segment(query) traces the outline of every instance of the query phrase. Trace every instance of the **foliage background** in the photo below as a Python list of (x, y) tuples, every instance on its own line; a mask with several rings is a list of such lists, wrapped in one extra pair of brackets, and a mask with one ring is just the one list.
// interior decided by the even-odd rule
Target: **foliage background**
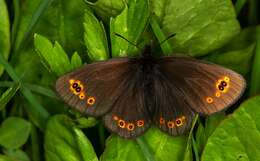
[[(0, 118), (1, 122), (0, 131), (1, 161), (77, 161), (81, 160), (88, 161), (100, 160), (105, 161), (155, 161), (189, 161), (193, 160), (214, 161), (257, 161), (260, 157), (260, 96), (258, 96), (260, 89), (260, 29), (258, 25), (260, 21), (259, 4), (258, 0), (165, 0), (105, 0), (89, 1), (75, 0), (71, 1), (59, 0), (12, 0), (0, 0)], [(143, 136), (135, 140), (124, 140), (115, 135), (108, 133), (99, 120), (83, 116), (67, 107), (56, 95), (54, 88), (55, 81), (59, 76), (84, 64), (120, 56), (136, 56), (141, 53), (137, 48), (113, 33), (118, 33), (131, 42), (141, 47), (152, 42), (156, 56), (168, 55), (172, 53), (183, 53), (200, 59), (204, 59), (230, 68), (240, 73), (247, 79), (248, 85), (246, 92), (241, 100), (225, 112), (220, 113), (207, 117), (200, 117), (189, 134), (177, 137), (171, 137), (161, 132), (157, 128), (152, 128)], [(158, 43), (175, 34), (159, 47)]]

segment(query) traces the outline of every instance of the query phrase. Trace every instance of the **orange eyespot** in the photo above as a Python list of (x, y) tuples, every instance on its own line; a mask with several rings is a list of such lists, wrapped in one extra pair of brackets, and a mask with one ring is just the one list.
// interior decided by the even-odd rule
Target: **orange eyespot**
[(119, 120), (118, 122), (118, 126), (121, 128), (125, 128), (125, 121), (123, 120)]
[(175, 126), (173, 121), (168, 121), (167, 124), (168, 128), (173, 128)]
[(206, 102), (210, 104), (214, 102), (212, 101), (214, 101), (212, 97), (207, 97), (206, 100)]
[(134, 130), (135, 126), (133, 123), (128, 123), (127, 125), (127, 129), (130, 131)]
[(220, 97), (221, 96), (220, 92), (216, 92), (215, 95), (216, 97)]
[(79, 94), (79, 98), (82, 99), (86, 98), (85, 97), (85, 94), (83, 92)]
[(114, 115), (113, 118), (113, 120), (117, 121), (119, 119), (118, 116)]
[(159, 121), (161, 125), (166, 123), (165, 122), (165, 121), (163, 117), (160, 117)]
[(229, 82), (230, 80), (231, 79), (227, 76), (225, 76), (224, 79), (226, 82)]
[(138, 120), (137, 122), (137, 126), (140, 127), (144, 126), (144, 120)]
[(183, 120), (180, 118), (177, 118), (175, 121), (177, 127), (178, 125), (178, 127), (183, 125)]
[(89, 97), (87, 100), (87, 104), (89, 105), (93, 105), (95, 102), (96, 101), (94, 97)]

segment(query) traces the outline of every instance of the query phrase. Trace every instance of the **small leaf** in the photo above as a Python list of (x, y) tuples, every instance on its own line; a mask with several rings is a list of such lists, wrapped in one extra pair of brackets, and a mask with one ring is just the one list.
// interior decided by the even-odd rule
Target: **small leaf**
[(24, 144), (25, 144), (29, 136), (30, 132), (31, 126), (29, 122), (21, 118), (15, 117), (9, 117), (3, 122), (0, 128), (0, 145), (1, 145), (8, 149), (16, 149), (20, 147)]
[[(134, 0), (130, 0), (129, 3), (129, 8), (126, 6), (122, 13), (115, 18), (111, 18), (110, 25), (110, 33), (112, 49), (112, 57), (130, 56), (136, 55), (137, 49), (133, 44), (134, 44), (138, 46), (139, 41), (144, 31), (148, 21), (149, 14), (150, 14), (148, 1), (146, 0), (140, 0), (142, 1)], [(115, 34), (118, 34), (122, 36), (129, 41), (130, 42), (128, 42)], [(131, 42), (132, 44), (128, 43)]]
[(234, 161), (243, 160), (258, 161), (260, 157), (260, 122), (259, 124), (260, 116), (260, 109), (259, 111), (260, 103), (260, 96), (257, 96), (248, 100), (241, 104), (239, 108), (219, 125), (218, 127), (209, 138), (202, 155), (202, 161)]
[[(0, 33), (0, 54), (1, 54), (7, 59), (9, 54), (10, 48), (10, 28), (8, 12), (7, 7), (5, 3), (5, 0), (0, 0)], [(2, 65), (0, 65), (0, 77), (2, 74), (4, 69)]]
[(164, 3), (165, 7), (161, 7), (164, 11), (164, 15), (162, 23), (162, 28), (167, 36), (171, 35), (175, 33), (176, 35), (170, 39), (175, 53), (186, 53), (192, 56), (201, 56), (206, 54), (221, 47), (233, 38), (240, 31), (240, 27), (239, 23), (236, 18), (236, 14), (232, 3), (228, 0), (171, 0)]
[(104, 27), (101, 21), (100, 23), (95, 16), (88, 10), (85, 10), (84, 23), (84, 39), (86, 47), (87, 47), (88, 55), (90, 57), (91, 61), (105, 60), (108, 59), (109, 55), (109, 53), (106, 35)]
[(84, 1), (91, 6), (99, 16), (101, 16), (103, 20), (109, 20), (110, 17), (113, 17), (118, 15), (124, 9), (125, 3), (124, 5), (124, 0), (99, 0), (94, 3), (91, 2), (87, 0)]
[(6, 105), (13, 97), (19, 89), (20, 88), (20, 84), (19, 83), (15, 83), (14, 85), (4, 92), (0, 98), (0, 111), (4, 109)]
[(82, 65), (82, 61), (81, 58), (77, 52), (74, 52), (74, 53), (71, 58), (71, 69), (75, 69), (80, 67)]
[(45, 140), (44, 144), (45, 154), (46, 161), (98, 161), (97, 157), (91, 144), (87, 138), (80, 129), (77, 129), (70, 118), (65, 115), (57, 115), (52, 117), (51, 117), (47, 124), (47, 126), (45, 134)]
[(84, 117), (80, 117), (82, 118), (79, 118), (75, 121), (78, 123), (77, 127), (82, 128), (87, 128), (95, 126), (98, 122), (98, 120), (93, 117), (86, 117), (88, 118)]
[(45, 37), (37, 34), (35, 34), (34, 38), (34, 42), (36, 50), (44, 64), (47, 68), (57, 74), (58, 76), (68, 72), (71, 71), (70, 61), (67, 55), (63, 49), (58, 42), (55, 42), (54, 45)]

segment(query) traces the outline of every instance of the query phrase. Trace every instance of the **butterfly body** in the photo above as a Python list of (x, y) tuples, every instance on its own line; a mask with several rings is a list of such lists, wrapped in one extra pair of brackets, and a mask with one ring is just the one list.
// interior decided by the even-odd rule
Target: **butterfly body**
[(116, 133), (120, 136), (126, 138), (133, 138), (143, 134), (151, 125), (155, 125), (163, 131), (171, 135), (179, 135), (185, 133), (190, 127), (194, 116), (196, 112), (208, 115), (222, 110), (230, 106), (240, 97), (244, 90), (246, 85), (245, 81), (242, 76), (226, 68), (213, 64), (191, 58), (177, 57), (169, 57), (155, 58), (150, 55), (146, 50), (141, 58), (116, 58), (87, 65), (63, 76), (58, 79), (56, 85), (56, 89), (65, 102), (79, 111), (89, 116), (102, 117), (105, 126), (111, 131)]

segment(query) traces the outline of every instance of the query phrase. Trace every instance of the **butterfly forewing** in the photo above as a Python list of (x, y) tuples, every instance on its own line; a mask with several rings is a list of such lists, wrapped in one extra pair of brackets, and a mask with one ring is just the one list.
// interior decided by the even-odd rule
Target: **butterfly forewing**
[(59, 94), (64, 101), (71, 106), (75, 108), (79, 111), (88, 115), (93, 116), (100, 116), (104, 114), (110, 110), (119, 96), (120, 96), (123, 88), (124, 88), (125, 76), (127, 76), (130, 70), (129, 62), (129, 58), (119, 58), (117, 59), (113, 59), (106, 61), (99, 62), (83, 66), (79, 69), (65, 75), (59, 78), (56, 83), (56, 89)]
[(185, 100), (186, 104), (185, 107), (189, 107), (197, 112), (202, 113), (208, 115), (223, 110), (231, 105), (241, 96), (245, 89), (246, 85), (244, 78), (240, 75), (229, 69), (213, 64), (208, 63), (203, 61), (190, 58), (172, 57), (166, 57), (158, 60), (159, 67), (159, 71), (164, 75), (165, 79), (171, 83), (175, 88), (171, 88), (176, 90), (175, 95), (178, 99)]

